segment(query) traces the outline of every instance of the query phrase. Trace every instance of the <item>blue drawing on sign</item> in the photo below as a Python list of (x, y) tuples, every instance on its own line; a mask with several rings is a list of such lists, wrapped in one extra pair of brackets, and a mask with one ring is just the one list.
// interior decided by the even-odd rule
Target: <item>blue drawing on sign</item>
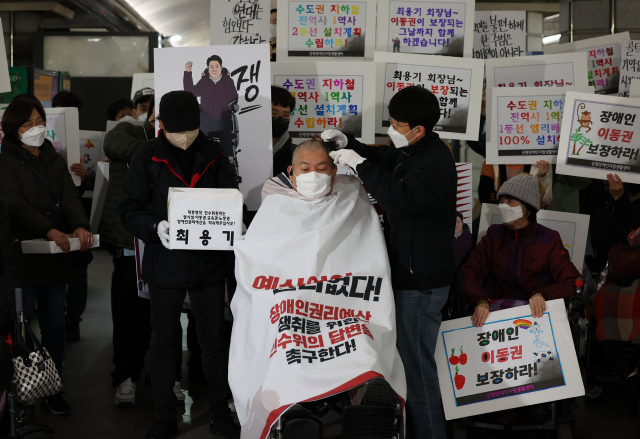
[(548, 344), (540, 340), (539, 339), (540, 334), (541, 334), (545, 331), (541, 330), (540, 325), (536, 322), (535, 321), (533, 327), (528, 331), (536, 336), (536, 337), (532, 344), (538, 348), (547, 347), (548, 347)]

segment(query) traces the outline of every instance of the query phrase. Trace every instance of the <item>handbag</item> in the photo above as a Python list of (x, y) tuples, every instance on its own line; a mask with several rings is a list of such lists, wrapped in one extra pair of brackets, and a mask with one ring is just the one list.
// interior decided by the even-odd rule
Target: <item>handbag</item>
[(619, 244), (611, 248), (608, 255), (609, 267), (609, 279), (614, 282), (618, 282), (625, 279), (636, 279), (640, 278), (640, 246), (633, 247), (621, 244)]
[[(13, 383), (17, 384), (18, 400), (23, 403), (55, 394), (61, 391), (62, 385), (61, 380), (54, 363), (50, 355), (33, 333), (29, 325), (22, 322), (16, 322), (16, 355), (13, 359), (14, 370)], [(25, 340), (25, 335), (28, 335), (35, 349), (30, 349)]]

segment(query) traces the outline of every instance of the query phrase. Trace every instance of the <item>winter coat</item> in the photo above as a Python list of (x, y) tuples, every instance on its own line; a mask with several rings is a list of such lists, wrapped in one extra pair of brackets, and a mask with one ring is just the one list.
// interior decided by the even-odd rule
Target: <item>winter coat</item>
[[(80, 226), (90, 231), (90, 226), (77, 189), (70, 174), (67, 164), (62, 156), (58, 154), (49, 140), (43, 141), (38, 159), (17, 142), (5, 137), (2, 142), (0, 157), (0, 194), (9, 202), (9, 218), (11, 225), (10, 240), (15, 244), (12, 248), (16, 255), (18, 268), (23, 284), (46, 285), (66, 284), (72, 280), (73, 268), (68, 254), (22, 254), (20, 245), (16, 241), (39, 239), (46, 239), (49, 230), (54, 229), (69, 234)], [(32, 163), (43, 176), (53, 191), (60, 204), (60, 210), (57, 209), (44, 186), (33, 172), (23, 161)], [(20, 158), (16, 157), (13, 153), (17, 153)]]
[(101, 241), (109, 246), (134, 250), (134, 236), (127, 232), (120, 220), (117, 210), (124, 181), (129, 165), (136, 151), (154, 138), (154, 128), (146, 121), (142, 126), (124, 122), (117, 125), (105, 135), (104, 148), (105, 154), (109, 159), (109, 184), (100, 223), (99, 230)]
[(228, 119), (232, 116), (228, 105), (233, 101), (238, 99), (238, 94), (234, 82), (230, 77), (223, 74), (217, 84), (209, 76), (202, 76), (195, 86), (193, 82), (192, 72), (185, 71), (183, 79), (184, 90), (192, 93), (197, 97), (201, 97), (201, 108), (213, 117), (213, 119)]
[(186, 174), (175, 159), (172, 151), (175, 147), (170, 144), (162, 133), (137, 151), (132, 159), (129, 170), (126, 175), (118, 208), (118, 213), (125, 228), (128, 232), (145, 242), (145, 250), (142, 265), (142, 277), (144, 281), (159, 288), (202, 288), (223, 279), (226, 273), (228, 254), (222, 251), (168, 250), (161, 244), (157, 231), (157, 224), (168, 219), (167, 204), (169, 187), (222, 188), (238, 188), (235, 171), (220, 144), (209, 139), (201, 131), (190, 148), (196, 148), (194, 164), (195, 172), (191, 175)]
[(568, 298), (575, 294), (575, 280), (580, 274), (571, 261), (568, 252), (564, 247), (558, 232), (532, 221), (525, 227), (515, 231), (501, 224), (492, 225), (473, 251), (461, 270), (463, 274), (463, 290), (469, 301), (474, 306), (481, 300), (514, 299), (527, 301), (534, 293), (540, 293), (545, 300)]
[(357, 173), (370, 195), (374, 197), (387, 214), (385, 222), (385, 234), (388, 228), (388, 243), (394, 289), (398, 289), (399, 270), (414, 279), (421, 289), (429, 290), (450, 285), (455, 268), (455, 260), (452, 242), (456, 220), (456, 206), (457, 172), (451, 151), (435, 132), (430, 132), (415, 144), (404, 148), (391, 146), (373, 147), (359, 142), (351, 135), (347, 135), (349, 141), (347, 147), (367, 159), (356, 167)]

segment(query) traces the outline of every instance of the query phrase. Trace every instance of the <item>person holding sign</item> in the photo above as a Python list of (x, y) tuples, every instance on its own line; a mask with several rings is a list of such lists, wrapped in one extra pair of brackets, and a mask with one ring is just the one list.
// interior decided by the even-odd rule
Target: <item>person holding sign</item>
[(441, 311), (448, 298), (449, 288), (455, 269), (455, 259), (452, 241), (456, 219), (457, 172), (451, 151), (433, 130), (440, 117), (440, 106), (437, 97), (422, 87), (412, 86), (403, 89), (394, 95), (388, 106), (391, 123), (388, 133), (393, 146), (371, 147), (361, 143), (337, 130), (327, 130), (322, 133), (322, 139), (335, 141), (342, 149), (332, 154), (335, 162), (353, 169), (371, 194), (386, 212), (385, 227), (396, 304), (397, 346), (405, 368), (408, 388), (407, 408), (410, 419), (407, 428), (415, 430), (414, 438), (445, 438), (445, 425), (434, 355), (441, 318)]
[(533, 318), (540, 318), (545, 310), (545, 301), (562, 298), (567, 299), (575, 294), (575, 280), (580, 274), (573, 264), (558, 232), (538, 224), (536, 218), (540, 203), (541, 195), (539, 180), (529, 175), (519, 175), (503, 183), (497, 195), (499, 211), (503, 224), (491, 226), (471, 254), (468, 261), (462, 268), (464, 279), (463, 286), (464, 294), (475, 309), (471, 319), (473, 324), (479, 327), (483, 325), (491, 311), (529, 304)]
[(197, 100), (192, 93), (184, 91), (171, 91), (161, 98), (157, 120), (160, 129), (158, 137), (140, 148), (134, 155), (124, 180), (118, 211), (122, 224), (127, 231), (146, 243), (142, 265), (142, 279), (149, 284), (152, 334), (150, 358), (152, 384), (156, 405), (157, 422), (147, 435), (148, 439), (163, 439), (178, 434), (174, 388), (176, 373), (175, 355), (182, 335), (180, 319), (183, 304), (188, 290), (202, 351), (203, 367), (208, 384), (211, 414), (210, 433), (221, 435), (227, 439), (239, 438), (240, 428), (231, 418), (227, 402), (231, 395), (228, 380), (228, 344), (224, 328), (224, 282), (228, 262), (225, 253), (214, 251), (199, 251), (169, 250), (170, 233), (180, 233), (169, 229), (167, 200), (170, 187), (213, 188), (238, 188), (236, 175), (220, 144), (209, 139), (200, 131), (200, 111)]

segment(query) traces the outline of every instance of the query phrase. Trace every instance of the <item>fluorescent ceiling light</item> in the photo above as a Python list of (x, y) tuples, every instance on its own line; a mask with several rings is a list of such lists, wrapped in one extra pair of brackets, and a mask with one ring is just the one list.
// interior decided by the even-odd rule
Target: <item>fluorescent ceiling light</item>
[(561, 35), (559, 34), (554, 35), (548, 36), (543, 38), (543, 45), (546, 45), (556, 43), (560, 41)]
[(176, 42), (181, 40), (182, 38), (182, 36), (180, 35), (174, 35), (169, 38), (170, 42)]

